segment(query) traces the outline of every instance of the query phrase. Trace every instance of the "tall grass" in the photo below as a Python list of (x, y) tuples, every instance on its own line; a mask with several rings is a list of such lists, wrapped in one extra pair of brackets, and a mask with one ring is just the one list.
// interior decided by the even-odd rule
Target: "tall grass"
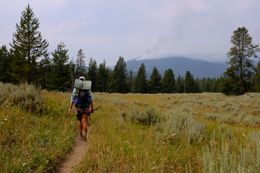
[[(75, 129), (74, 122), (70, 117), (66, 117), (66, 109), (65, 104), (67, 104), (68, 96), (61, 93), (57, 93), (41, 92), (32, 86), (24, 84), (19, 86), (15, 86), (8, 84), (0, 84), (1, 103), (0, 108), (0, 172), (6, 173), (13, 172), (22, 172), (26, 173), (31, 172), (55, 172), (56, 168), (64, 157), (67, 152), (72, 148), (75, 135)], [(39, 114), (44, 115), (46, 116), (39, 116)]]
[(10, 84), (4, 84), (0, 82), (0, 89), (1, 87), (0, 94), (0, 105), (4, 107), (13, 106), (20, 106), (21, 108), (26, 110), (27, 111), (40, 113), (39, 112), (43, 109), (42, 104), (43, 106), (43, 101), (41, 96), (40, 95), (40, 90), (36, 88), (31, 85), (26, 84), (22, 84), (18, 86)]
[[(260, 170), (259, 159), (260, 155), (259, 150), (259, 137), (256, 143), (250, 139), (245, 141), (237, 141), (235, 136), (228, 140), (227, 138), (223, 137), (220, 141), (213, 138), (209, 145), (203, 147), (203, 156), (202, 154), (203, 162), (203, 172), (215, 173), (216, 172), (231, 172), (246, 173), (259, 172)], [(217, 147), (216, 144), (220, 144)]]
[[(101, 110), (92, 115), (92, 124), (88, 143), (89, 149), (83, 162), (77, 167), (76, 172), (206, 172), (259, 172), (259, 152), (260, 137), (259, 139), (260, 128), (258, 125), (260, 98), (260, 94), (247, 94), (243, 96), (235, 97), (231, 97), (220, 94), (212, 94), (208, 93), (196, 94), (158, 94), (154, 95), (144, 94), (102, 94), (95, 94), (95, 104), (103, 106)], [(152, 116), (156, 118), (156, 123), (148, 123)]]

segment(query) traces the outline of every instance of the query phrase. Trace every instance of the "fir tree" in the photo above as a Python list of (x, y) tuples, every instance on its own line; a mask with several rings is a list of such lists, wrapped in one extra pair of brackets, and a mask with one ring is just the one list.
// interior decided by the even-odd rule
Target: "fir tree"
[(108, 84), (109, 70), (106, 66), (106, 62), (105, 61), (99, 65), (97, 76), (96, 87), (97, 87), (97, 91), (101, 92), (105, 92), (108, 91)]
[(82, 49), (80, 49), (77, 54), (76, 65), (75, 74), (76, 78), (80, 77), (81, 76), (87, 76), (87, 71), (85, 63), (85, 55)]
[(187, 93), (194, 93), (198, 91), (195, 81), (190, 71), (186, 71), (184, 85), (184, 92)]
[(10, 54), (5, 45), (3, 45), (0, 49), (0, 81), (3, 82), (12, 82), (11, 79), (11, 59)]
[(135, 79), (134, 86), (134, 91), (138, 93), (145, 93), (147, 92), (147, 88), (146, 73), (145, 65), (143, 64), (141, 64), (141, 66), (139, 68), (137, 75)]
[(51, 81), (49, 80), (51, 80), (51, 76), (53, 75), (51, 71), (51, 61), (48, 54), (46, 54), (44, 58), (44, 59), (41, 60), (39, 64), (39, 74), (41, 74), (36, 82), (40, 84), (42, 88), (47, 89), (49, 89), (49, 85)]
[(175, 92), (176, 87), (175, 84), (175, 77), (173, 72), (172, 69), (169, 69), (165, 70), (165, 71), (162, 81), (162, 91), (166, 93), (171, 93)]
[(161, 91), (161, 76), (157, 68), (155, 67), (154, 67), (150, 78), (149, 85), (149, 92), (153, 93), (157, 93)]
[(114, 68), (113, 74), (112, 89), (113, 92), (126, 93), (129, 91), (127, 83), (127, 75), (126, 64), (123, 57), (119, 57), (118, 61), (117, 62), (115, 67)]
[(259, 60), (257, 67), (257, 71), (255, 77), (255, 88), (256, 92), (260, 92), (260, 62)]
[(252, 86), (252, 82), (253, 82), (252, 78), (255, 72), (255, 68), (252, 59), (255, 55), (255, 49), (259, 46), (257, 45), (252, 44), (252, 38), (249, 34), (247, 28), (243, 27), (239, 28), (238, 29), (234, 31), (231, 40), (231, 42), (233, 45), (228, 53), (228, 55), (230, 59), (228, 63), (229, 67), (227, 69), (225, 73), (226, 80), (224, 84), (224, 87), (223, 92), (226, 94), (242, 94), (249, 91)]
[[(13, 63), (12, 70), (14, 72), (13, 76), (16, 78), (17, 82), (22, 82), (24, 79), (29, 83), (35, 82), (39, 74), (37, 73), (38, 59), (47, 53), (47, 49), (48, 45), (47, 41), (43, 39), (41, 33), (38, 31), (39, 27), (39, 19), (35, 17), (32, 9), (28, 5), (24, 11), (22, 12), (22, 16), (19, 24), (20, 25), (16, 24), (16, 31), (13, 35), (13, 43), (9, 45), (12, 47), (11, 53), (12, 52)], [(23, 75), (22, 79), (18, 79)]]
[(63, 91), (69, 90), (71, 87), (71, 80), (70, 71), (70, 67), (68, 63), (69, 58), (67, 49), (65, 49), (65, 45), (62, 41), (59, 45), (58, 43), (57, 49), (52, 52), (53, 59), (52, 60), (51, 72), (50, 89), (53, 89)]
[(92, 89), (92, 91), (96, 91), (96, 87), (97, 75), (97, 65), (96, 61), (91, 58), (90, 59), (89, 64), (89, 68), (87, 73), (88, 79), (92, 81), (91, 91)]
[(131, 71), (130, 69), (129, 74), (127, 82), (128, 80), (127, 84), (128, 83), (129, 92), (132, 92), (130, 93), (134, 92), (134, 77), (132, 69)]
[(69, 63), (70, 74), (71, 88), (70, 86), (71, 90), (74, 88), (74, 82), (76, 78), (76, 72), (75, 74), (76, 65), (72, 59)]
[(181, 93), (185, 92), (184, 91), (184, 81), (183, 77), (182, 77), (179, 75), (176, 82), (176, 92)]

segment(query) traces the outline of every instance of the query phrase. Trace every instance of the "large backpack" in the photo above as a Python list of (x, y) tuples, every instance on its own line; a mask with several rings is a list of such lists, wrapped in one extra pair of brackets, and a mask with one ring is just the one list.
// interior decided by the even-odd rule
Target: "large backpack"
[(91, 87), (91, 83), (93, 82), (89, 81), (84, 81), (77, 79), (76, 78), (74, 85), (75, 88), (78, 89), (77, 100), (75, 106), (81, 108), (88, 108), (90, 106), (92, 99), (90, 93)]
[(87, 108), (89, 107), (91, 103), (91, 98), (92, 100), (90, 93), (90, 91), (88, 90), (79, 90), (78, 95), (78, 99), (76, 105), (76, 107), (81, 108)]

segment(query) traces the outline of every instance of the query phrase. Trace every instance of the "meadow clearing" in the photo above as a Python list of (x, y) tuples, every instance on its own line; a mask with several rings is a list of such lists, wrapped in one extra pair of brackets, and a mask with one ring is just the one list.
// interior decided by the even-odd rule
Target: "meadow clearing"
[(76, 134), (75, 129), (74, 118), (67, 116), (67, 95), (62, 93), (54, 92), (41, 91), (31, 86), (24, 84), (17, 86), (9, 84), (4, 84), (0, 83), (0, 173), (19, 173), (42, 172), (56, 172), (57, 167), (73, 146)]
[(250, 93), (240, 96), (226, 96), (216, 93), (184, 94), (117, 94), (95, 93), (94, 98), (96, 106), (101, 106), (102, 108), (92, 115), (92, 120), (91, 130), (88, 142), (88, 151), (83, 162), (76, 170), (78, 172), (206, 172), (242, 172), (260, 172), (260, 94)]
[[(89, 137), (86, 143), (88, 149), (84, 158), (80, 165), (76, 167), (75, 172), (180, 172), (228, 172), (239, 172), (243, 173), (260, 172), (260, 93), (250, 93), (240, 96), (226, 96), (216, 93), (180, 94), (122, 94), (94, 93), (94, 106), (100, 108), (92, 114)], [(54, 172), (66, 154), (73, 146), (74, 139), (77, 135), (75, 127), (75, 117), (67, 115), (69, 93), (38, 91), (32, 87), (23, 85), (15, 89), (16, 93), (10, 95), (13, 86), (1, 84), (0, 96), (1, 100), (0, 119), (0, 172)]]

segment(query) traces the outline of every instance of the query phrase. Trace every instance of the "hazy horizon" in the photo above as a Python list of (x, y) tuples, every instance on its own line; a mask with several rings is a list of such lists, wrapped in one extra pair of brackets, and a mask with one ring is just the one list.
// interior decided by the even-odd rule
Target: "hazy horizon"
[(231, 0), (227, 1), (223, 0), (216, 1), (198, 0), (164, 0), (160, 1), (152, 0), (124, 0), (120, 1), (112, 0), (95, 1), (49, 0), (27, 1), (15, 0), (6, 1), (0, 0), (0, 21), (2, 24), (0, 31), (0, 46), (5, 45), (9, 46), (12, 40), (12, 36), (16, 31), (15, 25), (20, 22), (21, 13), (29, 3), (36, 17), (39, 18), (40, 24), (39, 30), (42, 34), (43, 38), (49, 42), (48, 52), (52, 52), (61, 41), (65, 43), (66, 47), (69, 51), (70, 58), (75, 58), (79, 49), (82, 49), (86, 57), (86, 63), (91, 56), (99, 63), (106, 61), (109, 66), (115, 64), (119, 56), (123, 56), (126, 61), (134, 58), (141, 57), (147, 59), (170, 56), (180, 56), (216, 62), (223, 62), (227, 58), (226, 54), (231, 46), (230, 39), (234, 31), (239, 27), (245, 26), (249, 31), (250, 36), (252, 36), (254, 44), (260, 44), (260, 24), (257, 17), (260, 1), (256, 0)]

